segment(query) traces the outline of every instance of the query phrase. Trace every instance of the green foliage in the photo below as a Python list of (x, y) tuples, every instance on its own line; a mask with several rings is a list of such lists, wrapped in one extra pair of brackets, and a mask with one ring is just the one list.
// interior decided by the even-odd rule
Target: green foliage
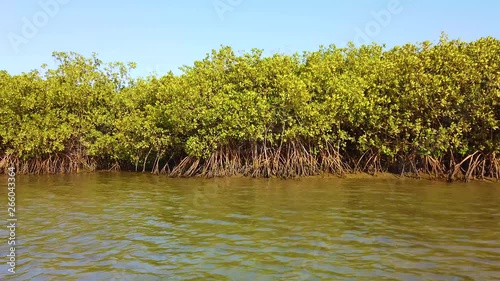
[(206, 159), (222, 147), (238, 147), (264, 144), (273, 147), (295, 142), (306, 143), (311, 153), (315, 155), (330, 145), (354, 158), (359, 158), (367, 151), (374, 151), (382, 157), (417, 155), (439, 158), (450, 155), (460, 158), (478, 151), (485, 153), (500, 153), (500, 41), (490, 37), (471, 42), (448, 40), (444, 35), (437, 45), (426, 42), (395, 47), (388, 50), (378, 45), (337, 47), (333, 45), (302, 54), (263, 56), (263, 51), (257, 49), (238, 55), (228, 46), (213, 51), (202, 60), (182, 68), (184, 74), (131, 79), (127, 72), (136, 65), (119, 63), (105, 64), (94, 54), (89, 59), (75, 53), (53, 53), (59, 67), (10, 76), (6, 71), (0, 71), (0, 153), (26, 160), (74, 153), (97, 159), (106, 159), (131, 164), (154, 165), (151, 155), (159, 159), (188, 156)]

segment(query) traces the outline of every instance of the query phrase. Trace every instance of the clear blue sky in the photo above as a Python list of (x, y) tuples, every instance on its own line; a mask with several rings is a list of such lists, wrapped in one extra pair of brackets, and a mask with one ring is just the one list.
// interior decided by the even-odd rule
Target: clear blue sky
[[(15, 74), (37, 68), (44, 63), (53, 64), (52, 51), (74, 51), (87, 56), (96, 51), (103, 61), (137, 62), (138, 66), (134, 76), (145, 76), (153, 71), (162, 74), (170, 70), (179, 73), (178, 68), (203, 58), (207, 52), (222, 45), (230, 45), (236, 50), (248, 51), (254, 48), (264, 49), (267, 54), (278, 52), (290, 53), (316, 49), (321, 45), (337, 44), (341, 46), (350, 40), (358, 44), (368, 40), (389, 46), (426, 40), (437, 41), (442, 31), (446, 32), (450, 37), (471, 40), (486, 36), (500, 37), (500, 1), (492, 0), (473, 1), (395, 0), (346, 0), (342, 1), (324, 0), (295, 1), (277, 0), (186, 0), (144, 1), (112, 0), (108, 1), (84, 0), (1, 0), (0, 5), (0, 68)], [(52, 3), (47, 9), (40, 3)]]

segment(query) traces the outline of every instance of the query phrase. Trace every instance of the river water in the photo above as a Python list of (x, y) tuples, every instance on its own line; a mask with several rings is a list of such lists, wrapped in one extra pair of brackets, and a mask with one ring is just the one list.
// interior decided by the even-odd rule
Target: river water
[[(500, 280), (500, 183), (445, 183), (406, 179), (360, 179), (308, 178), (293, 180), (235, 178), (227, 179), (174, 179), (146, 174), (122, 173), (96, 173), (90, 174), (47, 176), (16, 176), (17, 230), (16, 275), (8, 275), (5, 261), (0, 267), (0, 280), (266, 280)], [(0, 247), (5, 258), (8, 233), (4, 226), (0, 231), (4, 241)], [(0, 195), (6, 199), (7, 178), (0, 177), (4, 183)]]

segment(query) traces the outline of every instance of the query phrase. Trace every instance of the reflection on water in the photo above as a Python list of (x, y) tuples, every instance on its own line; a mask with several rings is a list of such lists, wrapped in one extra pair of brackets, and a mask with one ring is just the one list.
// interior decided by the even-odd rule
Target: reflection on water
[[(494, 280), (500, 276), (500, 185), (491, 183), (451, 184), (406, 180), (311, 178), (290, 181), (257, 179), (173, 179), (149, 175), (121, 173), (99, 173), (86, 175), (42, 176), (18, 176), (17, 183), (19, 262), (14, 280)], [(6, 229), (0, 229), (1, 237), (7, 237)], [(6, 199), (6, 190), (1, 190), (0, 195)], [(8, 271), (3, 265), (1, 275)]]

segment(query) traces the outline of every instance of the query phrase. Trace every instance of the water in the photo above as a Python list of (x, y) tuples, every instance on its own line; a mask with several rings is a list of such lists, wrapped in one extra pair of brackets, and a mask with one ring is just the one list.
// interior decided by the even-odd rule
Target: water
[[(234, 179), (170, 179), (162, 176), (122, 173), (98, 173), (81, 175), (37, 176), (17, 176), (18, 243), (16, 275), (8, 275), (5, 263), (1, 266), (0, 279), (7, 280), (326, 280), (500, 280), (500, 185), (496, 183), (451, 184), (411, 180), (311, 178), (298, 180)], [(7, 239), (2, 239), (2, 257), (6, 255)], [(0, 237), (8, 237), (7, 231), (2, 227)], [(6, 184), (0, 195), (6, 199)], [(0, 177), (6, 183), (6, 177)]]

